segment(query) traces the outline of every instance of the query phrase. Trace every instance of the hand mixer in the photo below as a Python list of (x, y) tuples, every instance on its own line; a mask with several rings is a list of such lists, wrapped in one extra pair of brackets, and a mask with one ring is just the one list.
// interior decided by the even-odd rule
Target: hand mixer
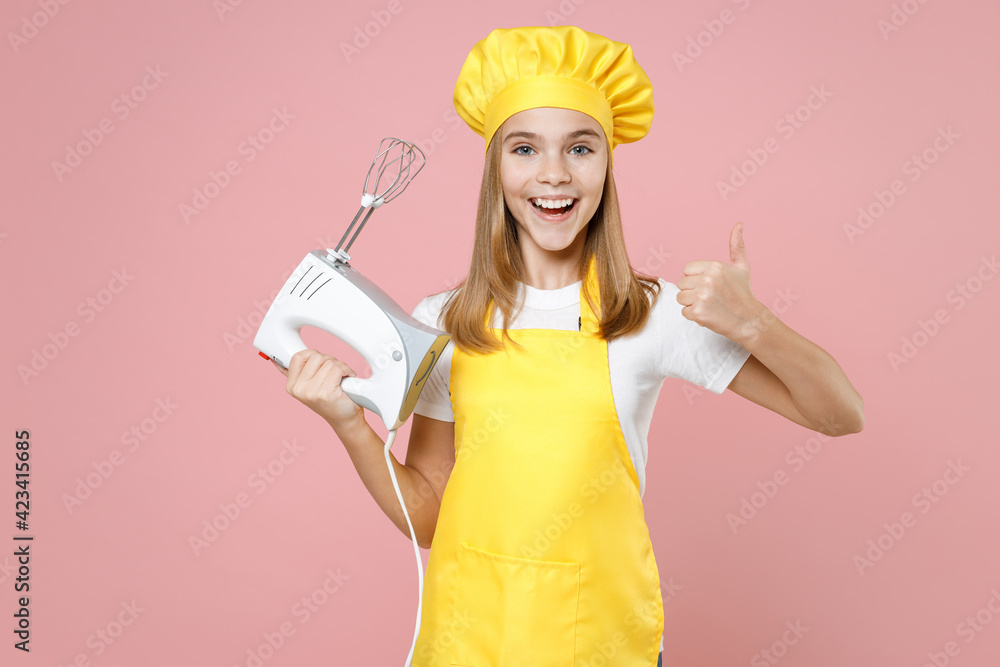
[[(394, 487), (408, 525), (418, 565), (419, 598), (415, 635), (405, 665), (410, 665), (420, 625), (423, 583), (423, 566), (413, 528), (394, 473), (389, 454), (397, 430), (411, 414), (424, 383), (451, 337), (414, 319), (377, 286), (350, 265), (349, 249), (375, 209), (397, 197), (424, 166), (424, 155), (414, 144), (390, 137), (382, 140), (366, 176), (360, 208), (336, 248), (311, 251), (293, 272), (263, 318), (253, 344), (263, 358), (272, 359), (287, 369), (292, 355), (306, 348), (299, 333), (303, 326), (313, 326), (326, 331), (345, 342), (361, 354), (372, 369), (372, 377), (364, 379), (343, 377), (340, 387), (354, 402), (376, 413), (389, 431), (384, 453)], [(345, 242), (366, 208), (367, 212), (349, 241)]]

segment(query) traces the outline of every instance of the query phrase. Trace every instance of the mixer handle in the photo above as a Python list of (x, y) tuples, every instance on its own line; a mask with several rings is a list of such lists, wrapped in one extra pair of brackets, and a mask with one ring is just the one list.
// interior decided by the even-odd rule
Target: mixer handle
[[(382, 410), (375, 401), (376, 397), (385, 391), (384, 385), (392, 381), (388, 378), (382, 379), (375, 374), (370, 378), (362, 379), (346, 376), (341, 381), (341, 388), (356, 404), (373, 412), (385, 421), (395, 419), (395, 415), (383, 415)], [(279, 331), (272, 345), (275, 352), (272, 358), (286, 370), (294, 354), (308, 348), (301, 336), (301, 331), (298, 327)]]

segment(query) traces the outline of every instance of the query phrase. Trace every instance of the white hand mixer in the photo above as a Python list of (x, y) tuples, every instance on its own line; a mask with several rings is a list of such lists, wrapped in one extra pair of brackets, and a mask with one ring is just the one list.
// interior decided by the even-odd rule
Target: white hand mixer
[[(372, 369), (372, 377), (364, 379), (345, 377), (339, 386), (354, 402), (378, 414), (389, 431), (384, 453), (391, 479), (409, 528), (418, 566), (419, 597), (415, 634), (405, 665), (410, 666), (420, 626), (423, 584), (423, 566), (414, 532), (391, 462), (389, 452), (398, 429), (411, 414), (424, 383), (451, 337), (414, 319), (379, 288), (351, 266), (348, 250), (375, 209), (397, 197), (424, 166), (425, 156), (415, 145), (392, 137), (383, 139), (366, 176), (361, 206), (336, 249), (314, 250), (307, 255), (288, 279), (266, 314), (255, 337), (254, 346), (263, 358), (272, 359), (287, 369), (293, 354), (306, 348), (299, 333), (303, 326), (313, 326), (326, 331), (345, 342), (360, 353)], [(368, 212), (349, 241), (344, 244), (365, 208)], [(380, 190), (380, 184), (390, 177), (391, 181)], [(374, 171), (374, 181), (369, 194), (369, 183)]]

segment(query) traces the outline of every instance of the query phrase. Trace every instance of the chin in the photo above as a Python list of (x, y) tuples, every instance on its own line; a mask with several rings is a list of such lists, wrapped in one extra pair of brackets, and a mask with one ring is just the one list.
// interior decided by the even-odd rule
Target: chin
[(555, 239), (551, 238), (540, 239), (532, 236), (533, 243), (541, 249), (550, 252), (562, 252), (572, 247), (576, 238), (575, 236), (571, 238), (561, 238)]

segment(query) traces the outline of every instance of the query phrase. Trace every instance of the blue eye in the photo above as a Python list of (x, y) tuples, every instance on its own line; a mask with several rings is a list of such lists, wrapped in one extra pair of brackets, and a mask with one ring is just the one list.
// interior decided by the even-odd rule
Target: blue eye
[(578, 149), (582, 149), (587, 152), (583, 153), (574, 153), (578, 155), (583, 155), (593, 151), (588, 147), (583, 145), (579, 145), (572, 148), (571, 151), (575, 151)]
[(516, 147), (513, 151), (514, 153), (520, 155), (527, 155), (528, 153), (521, 152), (520, 153), (521, 149), (533, 150), (528, 146), (522, 146), (524, 145)]

